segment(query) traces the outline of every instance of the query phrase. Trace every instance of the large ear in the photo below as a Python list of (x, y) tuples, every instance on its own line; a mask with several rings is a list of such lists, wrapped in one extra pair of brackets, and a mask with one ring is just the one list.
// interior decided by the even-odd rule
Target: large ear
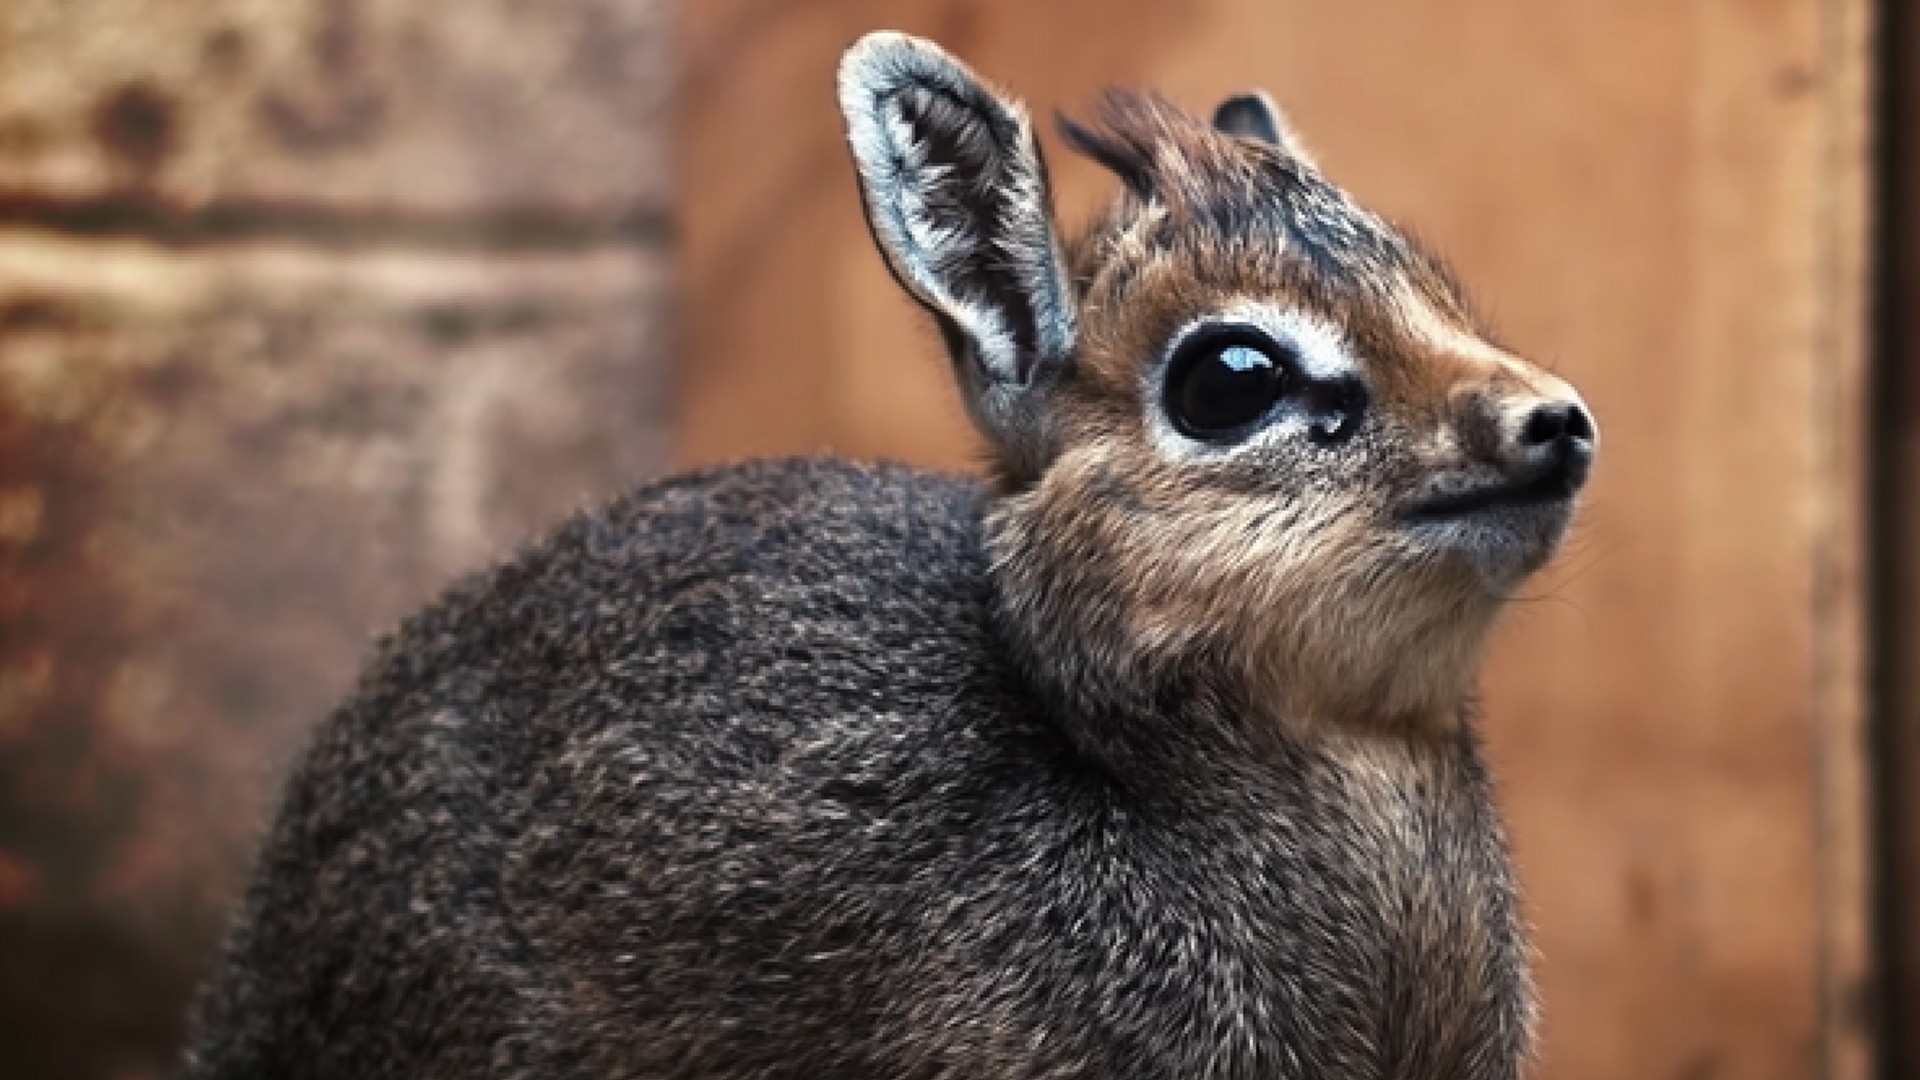
[(1251, 90), (1227, 98), (1215, 109), (1212, 119), (1213, 126), (1223, 133), (1276, 146), (1295, 158), (1311, 165), (1312, 159), (1288, 125), (1271, 97), (1262, 90)]
[(1044, 423), (1034, 389), (1056, 377), (1071, 359), (1077, 332), (1074, 298), (1053, 218), (1046, 173), (1030, 121), (1021, 105), (990, 90), (963, 65), (933, 44), (896, 33), (873, 33), (849, 48), (839, 67), (838, 93), (867, 218), (877, 246), (900, 284), (938, 318), (972, 413), (986, 434), (1018, 458), (1033, 459), (1043, 454)]

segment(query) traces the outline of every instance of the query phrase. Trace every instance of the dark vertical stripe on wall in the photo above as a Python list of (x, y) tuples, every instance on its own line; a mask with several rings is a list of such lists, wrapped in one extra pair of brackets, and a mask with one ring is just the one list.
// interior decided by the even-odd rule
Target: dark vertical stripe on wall
[(1873, 602), (1874, 759), (1877, 764), (1877, 936), (1882, 945), (1879, 1018), (1884, 1076), (1891, 1080), (1920, 1078), (1920, 928), (1920, 301), (1920, 126), (1920, 17), (1910, 0), (1882, 0), (1880, 7), (1877, 212), (1873, 393), (1873, 580), (1881, 583)]

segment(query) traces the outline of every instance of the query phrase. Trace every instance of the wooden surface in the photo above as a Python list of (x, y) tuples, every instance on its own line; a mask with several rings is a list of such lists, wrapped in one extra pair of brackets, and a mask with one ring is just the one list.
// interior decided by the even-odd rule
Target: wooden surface
[[(1490, 736), (1543, 959), (1546, 1078), (1864, 1077), (1871, 1074), (1867, 786), (1864, 771), (1862, 499), (1868, 10), (1864, 0), (1655, 0), (1585, 5), (1488, 0), (1441, 3), (1086, 0), (1040, 5), (842, 0), (802, 5), (706, 0), (683, 12), (687, 91), (681, 103), (686, 354), (681, 378), (679, 456), (687, 461), (817, 449), (966, 466), (972, 447), (930, 332), (870, 251), (834, 114), (830, 75), (840, 47), (879, 25), (934, 35), (1048, 114), (1118, 82), (1156, 86), (1198, 108), (1248, 84), (1271, 88), (1334, 176), (1449, 254), (1513, 346), (1566, 374), (1599, 414), (1605, 442), (1584, 525), (1559, 565), (1515, 607), (1486, 678)], [(1052, 143), (1065, 213), (1086, 214), (1112, 185)]]
[(0, 5), (0, 1078), (114, 1080), (166, 1074), (192, 982), (208, 957), (284, 762), (345, 690), (375, 634), (443, 587), (576, 507), (657, 473), (666, 453), (669, 334), (665, 7), (635, 0), (576, 0), (532, 6), (488, 0), (436, 8), (396, 0), (172, 3), (131, 0), (8, 0)]

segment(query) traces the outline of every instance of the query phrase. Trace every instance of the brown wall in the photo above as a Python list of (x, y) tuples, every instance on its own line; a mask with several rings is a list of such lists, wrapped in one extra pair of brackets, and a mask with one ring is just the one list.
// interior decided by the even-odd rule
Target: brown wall
[(170, 1059), (190, 983), (206, 961), (283, 762), (346, 687), (373, 635), (447, 581), (583, 501), (624, 487), (661, 466), (666, 441), (666, 8), (649, 0), (514, 2), (0, 0), (0, 1076), (15, 1080), (113, 1080), (158, 1074)]
[[(1113, 82), (1154, 85), (1199, 108), (1250, 83), (1273, 90), (1332, 174), (1448, 252), (1513, 346), (1569, 376), (1597, 409), (1606, 442), (1584, 525), (1559, 566), (1517, 603), (1486, 680), (1490, 735), (1541, 949), (1547, 1011), (1545, 1077), (1860, 1077), (1868, 1074), (1867, 799), (1863, 778), (1861, 513), (1867, 6), (1863, 0), (1637, 0), (1619, 3), (1457, 0), (1448, 3), (1088, 0), (1030, 3), (702, 0), (683, 12), (684, 357), (679, 448), (684, 460), (824, 449), (964, 467), (972, 446), (928, 328), (890, 283), (862, 228), (830, 90), (836, 52), (862, 31), (886, 25), (933, 35), (1030, 100), (1042, 117)], [(1086, 214), (1110, 187), (1092, 166), (1054, 154), (1066, 216)]]

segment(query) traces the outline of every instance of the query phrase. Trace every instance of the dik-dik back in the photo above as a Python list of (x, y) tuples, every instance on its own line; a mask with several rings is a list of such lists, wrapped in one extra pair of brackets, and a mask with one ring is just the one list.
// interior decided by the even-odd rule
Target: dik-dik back
[(1262, 95), (1234, 97), (1203, 122), (1151, 96), (1112, 95), (1094, 125), (1066, 124), (1067, 140), (1117, 173), (1124, 191), (1102, 218), (1070, 238), (1055, 227), (1041, 154), (1025, 113), (931, 44), (884, 33), (862, 40), (843, 60), (838, 90), (873, 238), (901, 285), (933, 315), (992, 463), (992, 483), (817, 460), (754, 464), (673, 479), (576, 519), (508, 564), (462, 584), (391, 638), (295, 772), (222, 966), (203, 997), (188, 1077), (643, 1077), (1508, 1078), (1522, 1069), (1534, 1010), (1506, 854), (1466, 707), (1484, 636), (1503, 599), (1557, 547), (1592, 459), (1596, 431), (1572, 388), (1489, 342), (1438, 264), (1323, 178)]

